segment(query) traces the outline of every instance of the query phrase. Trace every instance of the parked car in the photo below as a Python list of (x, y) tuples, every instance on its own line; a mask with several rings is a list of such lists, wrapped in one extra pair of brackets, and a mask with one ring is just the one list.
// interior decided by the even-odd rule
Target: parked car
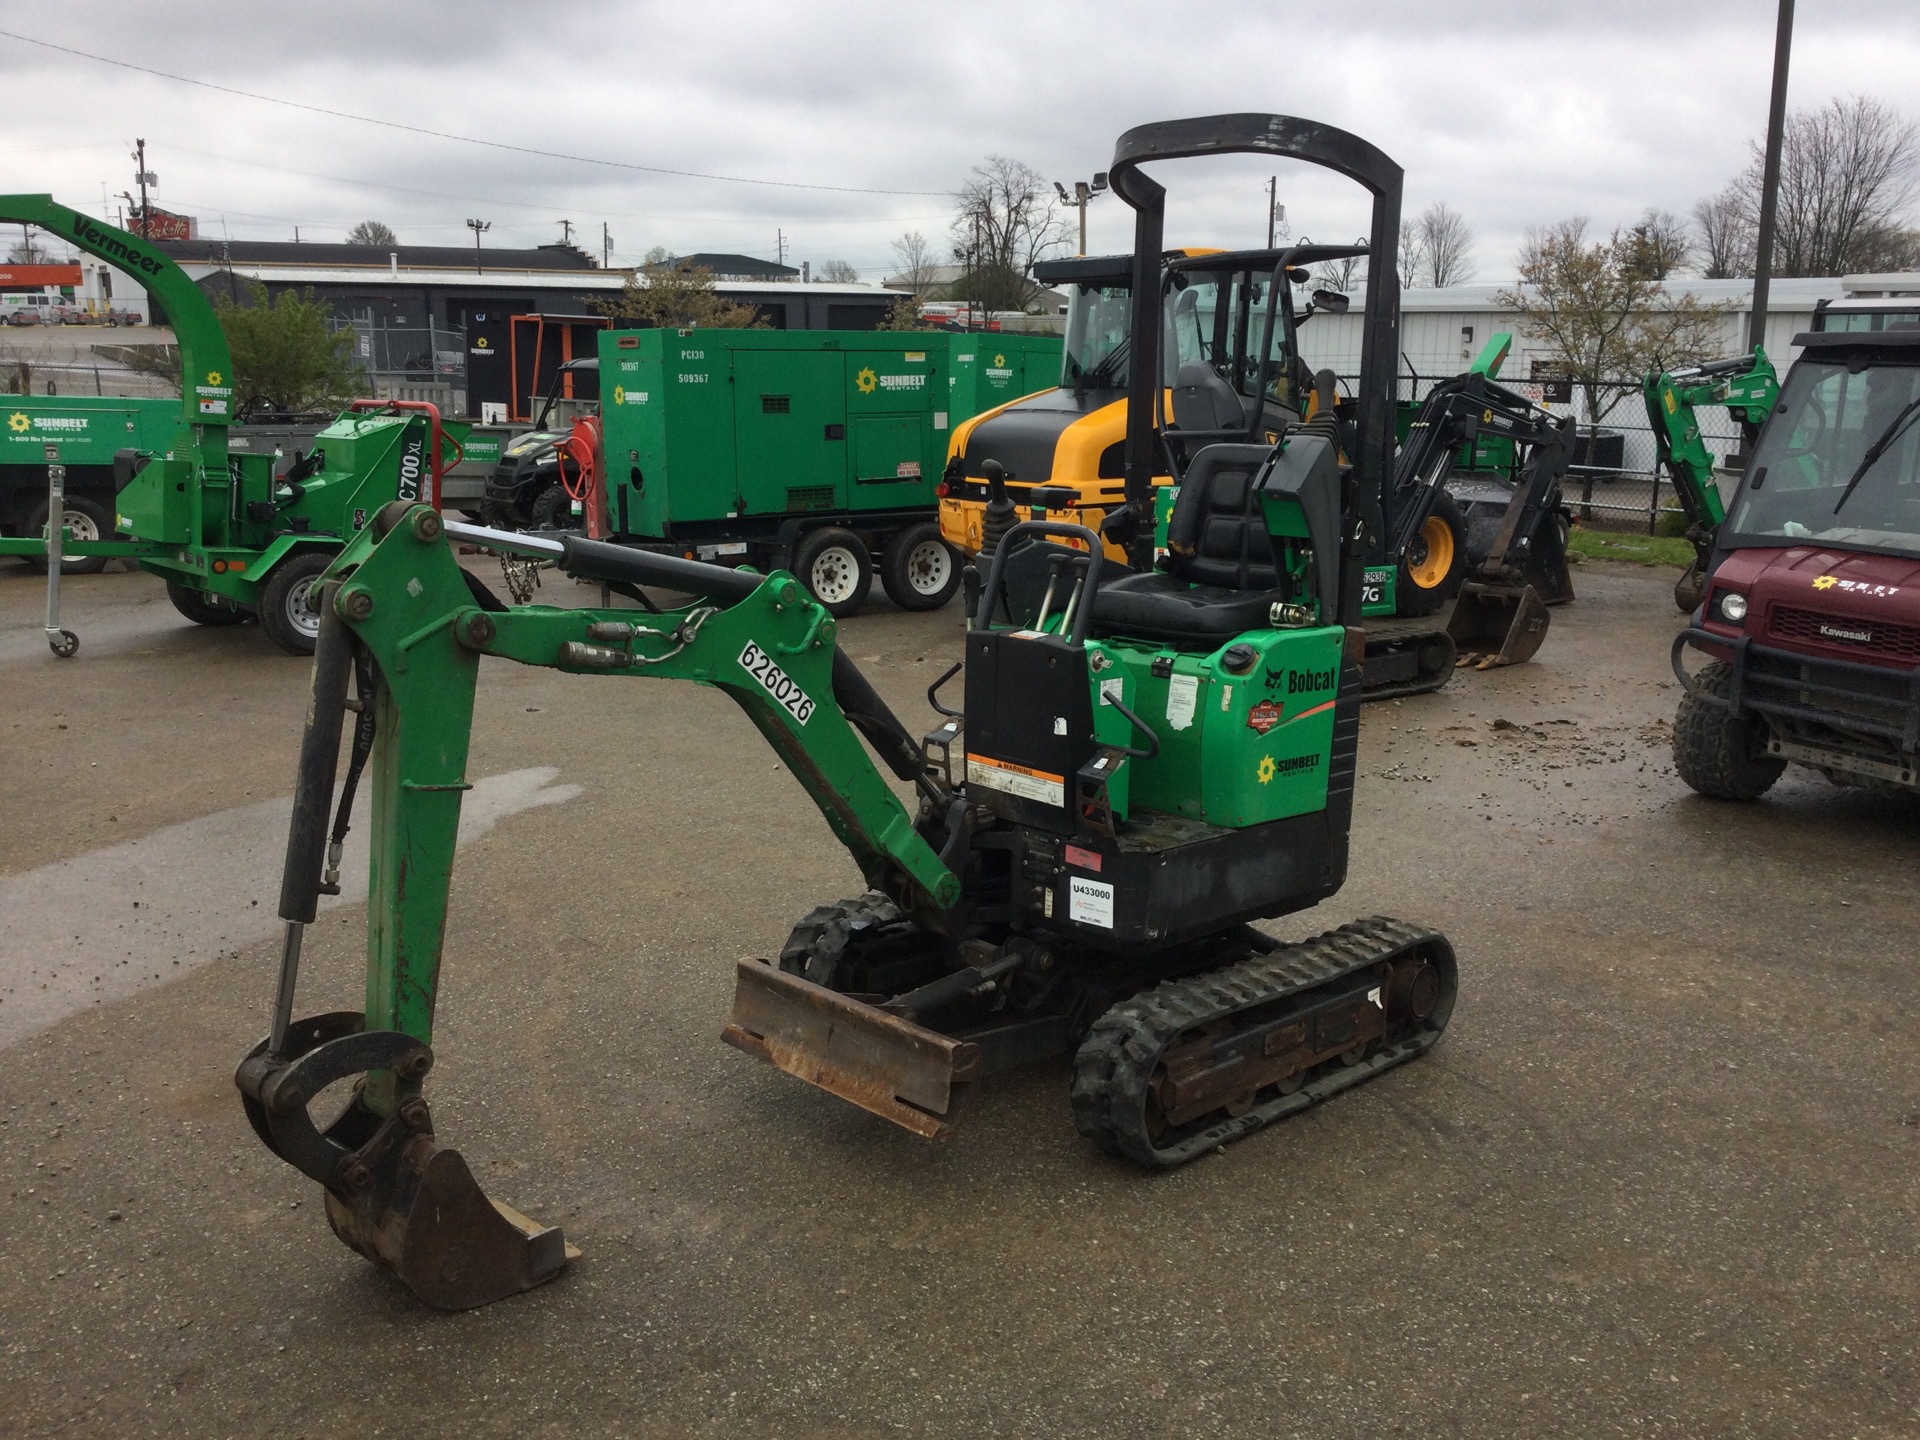
[(7, 323), (14, 326), (35, 326), (43, 323), (41, 311), (34, 309), (22, 307), (9, 312), (6, 317)]

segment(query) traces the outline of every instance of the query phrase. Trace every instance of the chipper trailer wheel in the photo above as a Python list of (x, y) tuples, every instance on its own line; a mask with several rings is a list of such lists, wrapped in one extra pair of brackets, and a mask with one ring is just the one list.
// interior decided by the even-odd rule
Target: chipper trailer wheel
[(309, 605), (310, 595), (331, 558), (318, 552), (290, 556), (277, 566), (262, 592), (259, 614), (262, 626), (271, 640), (285, 652), (298, 656), (313, 655), (320, 626), (320, 615)]
[(239, 625), (254, 617), (249, 611), (220, 596), (198, 590), (178, 581), (167, 580), (166, 591), (170, 602), (180, 615), (198, 625), (217, 627)]

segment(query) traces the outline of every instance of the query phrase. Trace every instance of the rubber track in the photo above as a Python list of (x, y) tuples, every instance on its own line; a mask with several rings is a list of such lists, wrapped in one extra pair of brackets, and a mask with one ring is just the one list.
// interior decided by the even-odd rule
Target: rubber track
[[(1406, 680), (1382, 683), (1376, 686), (1362, 685), (1360, 700), (1366, 703), (1433, 692), (1445, 686), (1456, 668), (1457, 648), (1443, 626), (1433, 630), (1394, 636), (1383, 644), (1397, 646), (1410, 642), (1420, 645), (1433, 641), (1435, 637), (1444, 642), (1444, 658), (1437, 667)], [(1387, 654), (1384, 648), (1374, 654)]]
[[(1077, 1129), (1109, 1152), (1153, 1168), (1177, 1165), (1314, 1104), (1426, 1051), (1439, 1039), (1451, 1011), (1456, 984), (1452, 947), (1440, 933), (1382, 917), (1374, 917), (1183, 980), (1163, 983), (1110, 1008), (1095, 1023), (1076, 1055), (1071, 1101)], [(1441, 971), (1441, 994), (1432, 1016), (1413, 1033), (1375, 1049), (1356, 1064), (1322, 1071), (1291, 1095), (1279, 1095), (1237, 1117), (1225, 1115), (1163, 1149), (1146, 1132), (1148, 1090), (1164, 1049), (1189, 1028), (1294, 995), (1302, 995), (1418, 948), (1428, 948)]]

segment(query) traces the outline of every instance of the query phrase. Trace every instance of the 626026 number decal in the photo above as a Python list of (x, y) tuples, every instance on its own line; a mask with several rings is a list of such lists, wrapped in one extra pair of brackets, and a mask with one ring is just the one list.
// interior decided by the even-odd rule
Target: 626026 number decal
[(759, 681), (772, 697), (802, 725), (808, 722), (815, 708), (815, 702), (767, 655), (754, 643), (748, 642), (739, 657), (738, 664)]

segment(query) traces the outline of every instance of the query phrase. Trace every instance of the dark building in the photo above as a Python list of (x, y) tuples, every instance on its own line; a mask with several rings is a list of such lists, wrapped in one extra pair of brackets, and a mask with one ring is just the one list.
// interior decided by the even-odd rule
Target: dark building
[[(311, 294), (354, 331), (360, 359), (383, 397), (431, 399), (450, 414), (480, 415), (482, 405), (514, 401), (513, 315), (589, 316), (624, 287), (628, 271), (601, 269), (592, 257), (572, 245), (556, 244), (518, 250), (476, 250), (455, 246), (377, 246), (197, 239), (156, 243), (211, 295), (243, 299), (247, 280), (263, 285), (270, 300), (288, 291)], [(873, 330), (885, 319), (896, 296), (878, 285), (798, 283), (794, 269), (738, 255), (704, 255), (679, 258), (729, 273), (757, 270), (756, 279), (715, 279), (715, 291), (754, 308), (771, 328)]]

